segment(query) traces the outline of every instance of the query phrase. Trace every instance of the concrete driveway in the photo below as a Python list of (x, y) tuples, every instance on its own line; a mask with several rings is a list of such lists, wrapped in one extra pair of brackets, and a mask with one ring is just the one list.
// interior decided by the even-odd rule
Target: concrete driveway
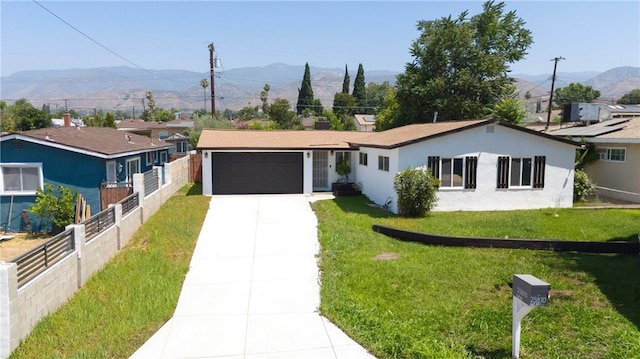
[(319, 251), (317, 235), (317, 220), (308, 203), (319, 197), (300, 195), (257, 195), (253, 196), (213, 196), (191, 261), (191, 265), (182, 289), (174, 316), (130, 358), (152, 358), (374, 358), (368, 352), (317, 312), (319, 305), (319, 274), (316, 255)]

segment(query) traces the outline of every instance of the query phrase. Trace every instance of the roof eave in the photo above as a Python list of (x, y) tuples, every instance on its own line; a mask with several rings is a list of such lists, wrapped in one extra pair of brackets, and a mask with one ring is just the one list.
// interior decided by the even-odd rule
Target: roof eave
[(350, 151), (359, 149), (352, 146), (347, 147), (339, 146), (327, 146), (324, 145), (320, 146), (294, 147), (245, 147), (247, 146), (239, 147), (212, 147), (210, 146), (196, 147), (197, 150), (218, 151), (282, 151), (295, 151), (324, 150), (331, 151), (329, 150), (340, 151)]
[(72, 146), (62, 143), (53, 142), (19, 134), (11, 134), (13, 135), (2, 136), (2, 141), (13, 139), (29, 142), (45, 146), (66, 150), (68, 151), (105, 159), (111, 159), (136, 154), (162, 149), (168, 149), (174, 146), (171, 144), (155, 145), (159, 148), (151, 148), (135, 150), (127, 150), (119, 152), (109, 153), (99, 152), (81, 148)]

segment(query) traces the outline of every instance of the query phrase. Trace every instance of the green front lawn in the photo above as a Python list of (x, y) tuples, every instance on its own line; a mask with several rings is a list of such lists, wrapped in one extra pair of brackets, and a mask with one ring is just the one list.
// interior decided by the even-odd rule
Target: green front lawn
[(127, 246), (110, 261), (104, 268), (89, 279), (85, 285), (66, 303), (59, 310), (44, 318), (12, 354), (11, 358), (128, 358), (173, 315), (195, 244), (211, 198), (192, 194), (201, 193), (200, 186), (190, 185), (183, 188), (166, 202), (136, 233)]
[(628, 255), (608, 255), (519, 250), (440, 247), (398, 241), (372, 231), (370, 226), (377, 224), (437, 234), (464, 236), (607, 241), (612, 240), (636, 241), (640, 225), (640, 210), (585, 210), (577, 209), (488, 212), (463, 212), (433, 213), (423, 219), (403, 219), (367, 205), (364, 196), (316, 202), (313, 206), (319, 221), (319, 236), (322, 247), (321, 260), (322, 277), (321, 312), (379, 358), (511, 358), (512, 274), (532, 274), (550, 283), (552, 291), (549, 305), (532, 311), (523, 321), (520, 358), (631, 358), (640, 356), (640, 258)]

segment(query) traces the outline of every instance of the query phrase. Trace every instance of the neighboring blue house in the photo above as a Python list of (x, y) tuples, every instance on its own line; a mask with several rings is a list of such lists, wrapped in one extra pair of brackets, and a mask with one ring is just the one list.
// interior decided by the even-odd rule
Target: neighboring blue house
[[(111, 128), (89, 127), (56, 127), (6, 134), (0, 136), (0, 223), (5, 231), (23, 231), (22, 212), (35, 203), (36, 188), (43, 188), (44, 183), (67, 186), (73, 190), (77, 189), (91, 207), (96, 214), (101, 208), (100, 192), (101, 182), (130, 182), (133, 174), (146, 172), (156, 166), (160, 166), (169, 161), (169, 149), (175, 145), (146, 137), (120, 131)], [(35, 229), (40, 225), (35, 216), (29, 214)]]

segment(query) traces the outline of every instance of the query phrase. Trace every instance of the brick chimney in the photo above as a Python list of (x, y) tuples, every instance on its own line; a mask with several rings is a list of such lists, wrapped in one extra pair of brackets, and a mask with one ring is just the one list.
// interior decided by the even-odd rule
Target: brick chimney
[(66, 112), (64, 114), (64, 126), (66, 127), (70, 127), (71, 125), (71, 120), (70, 113)]

